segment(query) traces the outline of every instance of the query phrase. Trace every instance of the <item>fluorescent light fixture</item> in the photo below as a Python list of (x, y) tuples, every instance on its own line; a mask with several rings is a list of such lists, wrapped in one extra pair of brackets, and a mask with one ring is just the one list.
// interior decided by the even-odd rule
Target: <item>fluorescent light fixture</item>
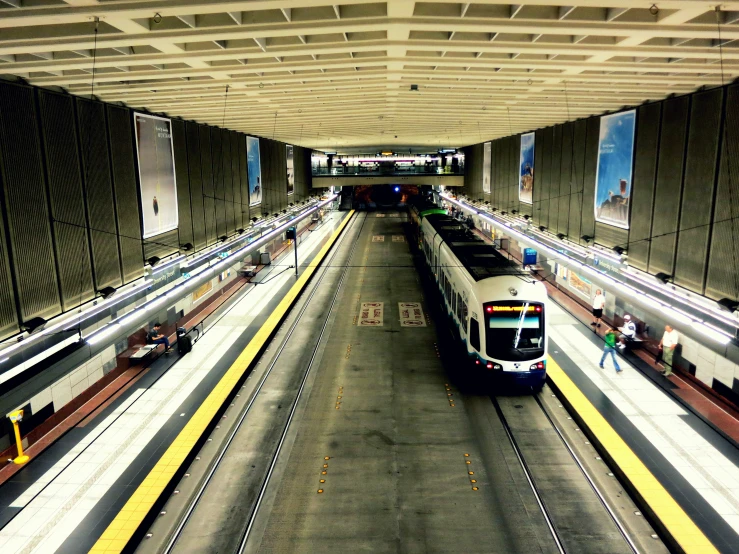
[(693, 329), (705, 336), (712, 339), (720, 344), (725, 345), (729, 343), (732, 338), (731, 336), (706, 325), (702, 323), (697, 322), (693, 322), (691, 326)]
[(115, 321), (122, 327), (126, 327), (133, 323), (142, 316), (146, 310), (146, 306), (136, 309)]
[[(531, 236), (517, 232), (503, 221), (495, 220), (472, 208), (442, 193), (444, 199), (478, 216), (501, 229), (512, 237), (530, 244), (537, 250), (546, 254), (549, 261), (560, 260), (563, 264), (571, 267), (575, 265), (585, 272), (593, 275), (631, 297), (685, 325), (690, 325), (709, 337), (722, 341), (731, 336), (710, 327), (696, 327), (694, 319), (684, 312), (668, 305), (639, 290), (588, 265), (582, 264), (567, 254), (555, 251)], [(655, 281), (654, 276), (638, 271), (631, 267), (624, 267), (619, 270), (623, 277), (634, 279), (652, 291), (666, 296), (683, 305), (687, 305), (706, 316), (735, 327), (739, 326), (739, 319), (715, 306), (705, 306), (705, 299), (686, 291), (677, 291)], [(593, 254), (624, 265), (624, 257), (590, 245), (587, 250)], [(531, 228), (530, 233), (551, 241), (551, 237), (541, 235)], [(576, 251), (566, 243), (565, 249)]]
[[(44, 330), (27, 338), (21, 342), (16, 343), (2, 350), (4, 354), (9, 354), (25, 348), (37, 342), (42, 338), (58, 332), (61, 330), (68, 331), (75, 329), (79, 322), (91, 317), (99, 313), (111, 305), (121, 302), (132, 295), (138, 292), (143, 288), (148, 287), (151, 281), (147, 280), (142, 281), (124, 292), (119, 289), (117, 294), (107, 300), (100, 301), (85, 311), (78, 314), (62, 314), (62, 316), (69, 315), (62, 320), (52, 325), (47, 325)], [(52, 353), (48, 348), (44, 352), (51, 352), (48, 354), (41, 353), (33, 358), (43, 359)]]
[(78, 335), (74, 335), (50, 347), (39, 354), (21, 363), (0, 375), (0, 384), (1, 384), (11, 379), (51, 355), (72, 344), (76, 343), (80, 340)]
[(644, 294), (639, 297), (641, 302), (657, 310), (662, 310), (665, 305), (652, 297), (648, 295)]
[(694, 319), (693, 319), (686, 314), (673, 308), (665, 305), (662, 309), (662, 314), (670, 321), (676, 321), (683, 324), (687, 325), (691, 325), (694, 323)]
[(88, 344), (93, 345), (97, 344), (108, 338), (117, 332), (121, 330), (121, 326), (117, 323), (113, 323), (108, 325), (102, 330), (90, 336), (85, 339)]

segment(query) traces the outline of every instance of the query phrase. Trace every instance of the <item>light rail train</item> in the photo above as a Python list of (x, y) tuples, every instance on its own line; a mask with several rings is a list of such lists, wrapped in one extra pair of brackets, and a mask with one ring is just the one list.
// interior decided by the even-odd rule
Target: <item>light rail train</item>
[(545, 380), (548, 337), (547, 331), (547, 293), (544, 285), (532, 278), (530, 274), (472, 232), (466, 225), (448, 216), (440, 214), (430, 214), (422, 219), (418, 229), (420, 246), (427, 264), (440, 290), (447, 313), (453, 322), (474, 366), (506, 382), (540, 390)]

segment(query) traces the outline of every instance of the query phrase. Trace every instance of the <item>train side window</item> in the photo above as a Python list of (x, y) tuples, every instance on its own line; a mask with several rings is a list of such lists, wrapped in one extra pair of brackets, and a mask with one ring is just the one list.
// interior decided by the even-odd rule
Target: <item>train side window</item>
[(475, 351), (480, 351), (480, 346), (479, 325), (476, 319), (472, 318), (470, 320), (470, 331), (469, 340), (470, 344)]

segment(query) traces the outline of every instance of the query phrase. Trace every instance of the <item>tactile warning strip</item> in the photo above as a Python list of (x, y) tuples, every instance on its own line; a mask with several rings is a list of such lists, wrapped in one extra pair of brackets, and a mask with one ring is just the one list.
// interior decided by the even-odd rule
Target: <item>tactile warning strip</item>
[(98, 554), (103, 553), (109, 554), (122, 552), (190, 453), (233, 390), (240, 382), (244, 374), (256, 359), (264, 346), (270, 339), (316, 270), (347, 225), (354, 213), (352, 209), (336, 230), (246, 347), (227, 371), (189, 421), (135, 491), (89, 552)]
[(578, 417), (582, 425), (588, 429), (594, 440), (598, 442), (621, 474), (646, 504), (665, 532), (685, 554), (708, 554), (718, 552), (714, 546), (651, 472), (577, 386), (550, 356), (547, 361), (547, 374), (551, 382)]

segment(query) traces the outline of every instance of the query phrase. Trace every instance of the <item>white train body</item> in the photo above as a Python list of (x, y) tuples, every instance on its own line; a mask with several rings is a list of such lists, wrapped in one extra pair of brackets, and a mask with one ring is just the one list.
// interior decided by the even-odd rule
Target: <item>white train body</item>
[(423, 219), (420, 229), (420, 243), (428, 266), (440, 290), (447, 313), (456, 326), (473, 364), (482, 371), (492, 372), (521, 385), (541, 388), (546, 377), (548, 297), (545, 287), (495, 249), (468, 231), (457, 221), (445, 216), (434, 215)]

